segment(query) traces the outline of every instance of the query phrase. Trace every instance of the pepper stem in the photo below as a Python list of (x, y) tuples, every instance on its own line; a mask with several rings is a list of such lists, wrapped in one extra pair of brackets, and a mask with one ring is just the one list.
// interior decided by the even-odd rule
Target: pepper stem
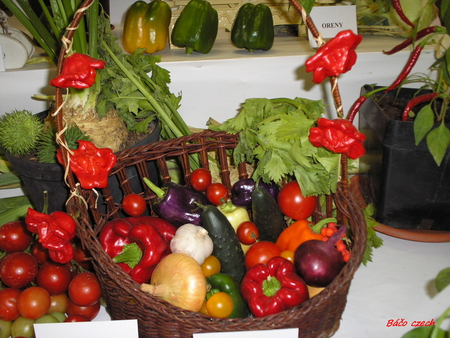
[(143, 180), (146, 185), (156, 194), (158, 198), (163, 198), (165, 195), (166, 194), (163, 189), (162, 189), (157, 186), (147, 178), (145, 177), (144, 176)]
[(265, 281), (264, 280), (262, 286), (263, 290), (263, 294), (268, 297), (273, 297), (281, 288), (281, 284), (277, 278), (269, 275)]
[(142, 251), (137, 244), (137, 243), (134, 242), (129, 244), (124, 245), (121, 253), (113, 258), (114, 263), (123, 263), (127, 264), (130, 268), (133, 268), (138, 264), (142, 257)]

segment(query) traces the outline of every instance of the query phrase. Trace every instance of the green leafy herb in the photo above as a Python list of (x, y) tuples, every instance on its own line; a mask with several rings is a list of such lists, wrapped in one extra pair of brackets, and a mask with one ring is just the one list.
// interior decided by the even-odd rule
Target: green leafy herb
[(367, 239), (366, 248), (363, 256), (362, 263), (367, 266), (367, 263), (372, 261), (373, 249), (381, 247), (383, 244), (383, 240), (377, 236), (376, 232), (374, 229), (379, 223), (374, 220), (372, 216), (373, 216), (375, 210), (372, 204), (369, 204), (363, 211), (364, 216), (366, 221), (367, 229)]
[(335, 193), (338, 180), (339, 156), (323, 148), (316, 148), (308, 140), (309, 130), (324, 113), (324, 106), (322, 101), (317, 101), (301, 98), (290, 99), (284, 98), (272, 99), (254, 98), (246, 100), (239, 114), (220, 125), (211, 125), (209, 129), (224, 131), (231, 133), (239, 133), (239, 143), (232, 153), (235, 164), (245, 162), (258, 164), (252, 178), (256, 180), (261, 179), (266, 182), (273, 181), (280, 184), (284, 178), (291, 177), (297, 179), (303, 192), (306, 196)]

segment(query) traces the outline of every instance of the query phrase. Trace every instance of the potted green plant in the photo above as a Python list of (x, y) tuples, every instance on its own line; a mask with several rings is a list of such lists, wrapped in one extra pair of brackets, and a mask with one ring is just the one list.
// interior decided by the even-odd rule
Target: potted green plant
[[(79, 0), (72, 2), (60, 1), (52, 1), (49, 8), (40, 3), (49, 28), (40, 19), (37, 12), (24, 0), (19, 3), (21, 8), (12, 0), (1, 0), (30, 32), (38, 43), (43, 47), (49, 58), (57, 67), (62, 67), (68, 57), (76, 54), (86, 56), (105, 64), (103, 69), (97, 69), (93, 85), (88, 88), (73, 86), (64, 93), (64, 117), (67, 126), (77, 126), (98, 148), (109, 148), (116, 152), (143, 142), (152, 142), (164, 139), (189, 135), (191, 132), (177, 111), (181, 97), (171, 93), (168, 87), (170, 80), (169, 72), (158, 65), (161, 57), (138, 51), (134, 54), (126, 54), (118, 44), (112, 32), (109, 17), (102, 9), (98, 0)], [(64, 186), (62, 168), (59, 164), (51, 164), (58, 173), (49, 174)], [(56, 112), (51, 109), (45, 121), (47, 125), (52, 125)], [(59, 206), (65, 199), (59, 198)], [(39, 195), (36, 200), (41, 198), (42, 190)], [(61, 83), (54, 80), (58, 87)], [(30, 173), (31, 178), (37, 175)], [(84, 65), (82, 60), (78, 66)], [(72, 19), (78, 15), (78, 20)]]
[[(360, 184), (366, 201), (374, 203), (376, 210), (375, 218), (379, 222), (395, 228), (449, 231), (450, 203), (450, 168), (448, 147), (450, 143), (450, 131), (446, 115), (449, 102), (450, 81), (449, 72), (450, 52), (442, 43), (444, 37), (448, 36), (450, 20), (445, 11), (450, 2), (446, 0), (440, 2), (439, 13), (442, 25), (423, 28), (386, 54), (391, 54), (413, 45), (413, 50), (405, 67), (392, 84), (386, 87), (365, 85), (361, 97), (356, 101), (349, 114), (354, 116), (359, 110), (360, 131), (368, 137), (365, 144), (368, 153), (360, 159)], [(426, 44), (432, 44), (436, 49), (436, 60), (430, 67), (432, 75), (409, 75)], [(402, 10), (399, 0), (392, 3), (402, 18), (415, 28), (415, 23), (410, 22)], [(387, 116), (386, 107), (392, 109), (395, 105), (400, 109), (396, 116)], [(419, 83), (419, 89), (407, 89), (407, 84)], [(435, 6), (434, 2), (430, 2), (429, 6)]]

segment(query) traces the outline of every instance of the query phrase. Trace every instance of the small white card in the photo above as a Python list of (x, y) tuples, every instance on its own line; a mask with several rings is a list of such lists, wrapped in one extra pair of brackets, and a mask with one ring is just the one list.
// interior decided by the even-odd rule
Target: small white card
[(81, 338), (79, 337), (88, 338), (139, 338), (137, 319), (133, 320), (96, 321), (88, 322), (75, 322), (61, 323), (39, 324), (34, 324), (35, 336), (37, 338)]
[(223, 332), (193, 334), (193, 338), (277, 338), (281, 337), (286, 338), (298, 338), (298, 328), (292, 328), (290, 329), (269, 330), (247, 331)]
[[(335, 37), (338, 32), (345, 30), (351, 30), (357, 35), (357, 24), (356, 5), (336, 5), (334, 6), (314, 6), (311, 11), (310, 16), (319, 32), (324, 40)], [(310, 46), (317, 49), (317, 44), (310, 31), (308, 29), (308, 35)]]
[(2, 46), (1, 42), (0, 44), (0, 71), (5, 71), (4, 58), (5, 57), (3, 53)]

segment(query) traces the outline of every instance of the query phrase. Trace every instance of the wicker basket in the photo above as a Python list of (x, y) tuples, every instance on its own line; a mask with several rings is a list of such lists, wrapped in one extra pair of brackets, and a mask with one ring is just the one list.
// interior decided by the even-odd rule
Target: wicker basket
[[(289, 328), (299, 328), (299, 337), (330, 337), (337, 331), (345, 307), (348, 291), (354, 274), (361, 262), (366, 244), (366, 224), (360, 207), (356, 200), (350, 193), (348, 187), (347, 157), (342, 156), (342, 177), (335, 194), (327, 197), (326, 210), (317, 209), (314, 216), (317, 220), (329, 216), (336, 211), (338, 220), (342, 223), (349, 225), (353, 241), (351, 258), (334, 281), (318, 295), (298, 306), (289, 310), (262, 318), (228, 319), (214, 319), (199, 313), (183, 310), (140, 290), (140, 285), (114, 263), (104, 251), (98, 239), (98, 234), (108, 221), (119, 217), (121, 208), (120, 201), (114, 201), (112, 191), (108, 188), (95, 191), (81, 189), (72, 174), (68, 172), (67, 181), (73, 195), (67, 202), (67, 212), (77, 216), (77, 233), (83, 244), (91, 253), (96, 274), (100, 281), (108, 312), (113, 320), (138, 319), (140, 337), (191, 337), (194, 333), (284, 329)], [(208, 155), (214, 152), (219, 162), (222, 182), (231, 190), (230, 168), (227, 158), (227, 151), (236, 148), (239, 136), (221, 132), (205, 131), (200, 133), (123, 150), (117, 154), (118, 160), (111, 174), (118, 182), (123, 194), (142, 193), (151, 209), (152, 202), (156, 197), (144, 184), (141, 191), (132, 191), (127, 168), (135, 167), (140, 178), (149, 177), (149, 162), (156, 165), (163, 183), (171, 180), (166, 160), (177, 159), (181, 165), (185, 181), (189, 183), (190, 169), (190, 154), (197, 154), (202, 167), (209, 168)], [(56, 88), (57, 125), (59, 132), (64, 129), (62, 116), (64, 112), (61, 89)], [(65, 37), (70, 40), (82, 14), (77, 14)], [(96, 204), (98, 200), (98, 193), (102, 193), (106, 211), (101, 213)], [(243, 164), (238, 166), (239, 178), (248, 178), (247, 166)], [(60, 147), (66, 162), (68, 155), (65, 147)], [(82, 6), (89, 4), (92, 0), (85, 0)], [(60, 74), (62, 61), (57, 69)], [(65, 56), (61, 52), (60, 61)], [(62, 134), (61, 141), (65, 140)]]

